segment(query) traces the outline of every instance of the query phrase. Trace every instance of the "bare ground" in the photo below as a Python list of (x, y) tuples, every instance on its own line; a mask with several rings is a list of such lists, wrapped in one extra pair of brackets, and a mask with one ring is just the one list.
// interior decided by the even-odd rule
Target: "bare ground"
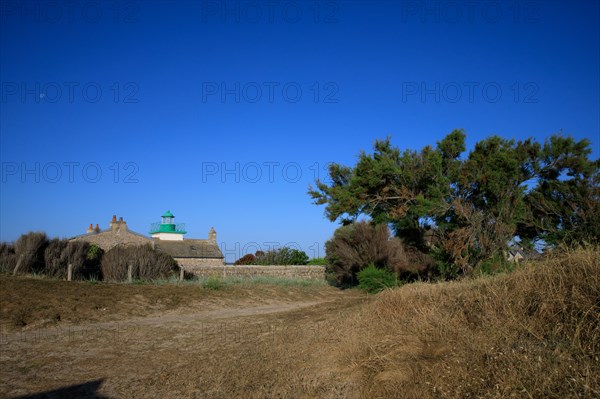
[(414, 283), (373, 296), (321, 286), (235, 285), (215, 292), (195, 285), (137, 285), (74, 283), (0, 275), (0, 397), (183, 398), (357, 398), (364, 399), (397, 398), (431, 399), (446, 398), (600, 398), (600, 251), (596, 247), (555, 254), (505, 275), (488, 276), (443, 283)]
[(0, 338), (0, 397), (13, 397), (53, 392), (54, 397), (161, 398), (304, 397), (348, 397), (353, 388), (334, 360), (338, 342), (336, 326), (367, 299), (364, 295), (349, 291), (343, 292), (330, 287), (281, 287), (277, 286), (229, 287), (221, 291), (211, 291), (195, 286), (141, 286), (76, 283), (8, 277), (2, 276), (1, 311), (3, 325)]

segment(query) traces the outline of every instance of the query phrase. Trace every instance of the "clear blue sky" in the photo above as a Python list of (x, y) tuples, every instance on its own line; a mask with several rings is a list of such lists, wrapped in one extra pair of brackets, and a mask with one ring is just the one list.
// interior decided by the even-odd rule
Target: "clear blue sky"
[(0, 202), (0, 241), (12, 241), (29, 230), (44, 230), (51, 236), (68, 237), (83, 233), (90, 222), (106, 228), (113, 213), (124, 217), (131, 229), (145, 234), (167, 208), (176, 215), (176, 221), (185, 222), (189, 238), (205, 238), (212, 225), (218, 233), (218, 241), (229, 262), (257, 248), (294, 243), (311, 256), (323, 255), (322, 246), (337, 226), (324, 218), (323, 208), (312, 205), (306, 189), (318, 174), (323, 179), (328, 161), (353, 165), (360, 150), (371, 150), (374, 140), (391, 134), (394, 145), (416, 149), (434, 143), (455, 128), (465, 128), (469, 145), (492, 134), (518, 139), (532, 136), (541, 141), (559, 131), (592, 140), (595, 158), (600, 154), (600, 7), (597, 1), (446, 2), (430, 1), (285, 1), (265, 2), (259, 1), (19, 2), (2, 0), (0, 19), (0, 152), (2, 167)]

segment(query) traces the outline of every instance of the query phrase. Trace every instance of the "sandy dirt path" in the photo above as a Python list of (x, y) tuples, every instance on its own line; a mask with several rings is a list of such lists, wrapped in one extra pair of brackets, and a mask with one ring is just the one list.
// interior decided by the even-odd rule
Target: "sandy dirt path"
[(188, 324), (196, 322), (213, 322), (224, 319), (248, 316), (255, 316), (274, 313), (296, 310), (306, 307), (334, 301), (332, 300), (309, 301), (289, 303), (285, 302), (276, 302), (266, 305), (256, 305), (252, 303), (242, 303), (234, 308), (223, 308), (207, 310), (188, 308), (168, 311), (143, 317), (133, 317), (119, 321), (95, 322), (81, 324), (48, 326), (27, 331), (12, 333), (3, 333), (0, 337), (0, 344), (7, 345), (14, 343), (31, 341), (56, 336), (62, 332), (78, 335), (87, 331), (116, 331), (120, 328), (137, 328), (181, 324)]
[[(336, 369), (331, 364), (336, 342), (335, 336), (337, 323), (350, 315), (352, 309), (364, 302), (364, 296), (354, 294), (342, 295), (337, 294), (300, 301), (282, 301), (272, 298), (260, 302), (246, 301), (219, 308), (196, 305), (140, 317), (125, 318), (121, 320), (46, 327), (21, 333), (4, 334), (0, 342), (0, 397), (12, 398), (41, 393), (50, 394), (42, 397), (141, 398), (150, 397), (173, 398), (290, 397), (316, 397), (324, 386), (333, 387), (330, 373)], [(341, 383), (340, 397), (346, 394)]]

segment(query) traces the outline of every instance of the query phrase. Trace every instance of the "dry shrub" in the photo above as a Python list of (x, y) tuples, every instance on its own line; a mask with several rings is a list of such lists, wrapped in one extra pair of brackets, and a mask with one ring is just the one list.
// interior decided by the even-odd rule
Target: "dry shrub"
[(256, 257), (252, 254), (246, 254), (234, 262), (234, 265), (251, 265), (256, 259)]
[(419, 273), (426, 272), (430, 273), (435, 269), (436, 265), (436, 261), (429, 255), (420, 251), (413, 247), (405, 247), (406, 264), (404, 268), (406, 270), (414, 271), (418, 271)]
[(358, 397), (366, 398), (387, 397), (420, 398), (505, 398), (509, 397), (530, 398), (600, 397), (600, 255), (598, 249), (580, 249), (525, 266), (512, 274), (437, 284), (420, 283), (385, 292), (372, 304), (364, 308), (349, 327), (344, 348), (356, 348), (344, 355), (344, 363), (351, 364), (361, 387)]
[(164, 253), (156, 251), (149, 245), (141, 246), (117, 246), (105, 253), (102, 258), (101, 267), (102, 273), (105, 280), (114, 281), (123, 281), (127, 280), (127, 275), (128, 265), (132, 264), (132, 278), (137, 279), (145, 280), (166, 278), (178, 268), (176, 261), (170, 256)]
[(101, 263), (101, 269), (105, 280), (110, 281), (123, 281), (127, 279), (127, 268), (128, 256), (127, 248), (123, 246), (116, 246), (105, 253)]
[(140, 279), (145, 280), (166, 278), (176, 270), (179, 268), (176, 262), (170, 255), (153, 250), (150, 246), (142, 246), (132, 249), (133, 255), (137, 260), (136, 267), (134, 267), (134, 277)]
[(51, 277), (63, 279), (67, 277), (68, 264), (71, 264), (73, 268), (71, 277), (75, 280), (87, 279), (91, 277), (100, 278), (99, 259), (91, 259), (87, 256), (91, 246), (88, 242), (82, 241), (72, 241), (56, 239), (52, 239), (46, 248), (44, 254), (45, 267), (43, 273)]
[(6, 243), (0, 243), (0, 272), (12, 272), (16, 265), (17, 261), (17, 257), (14, 248), (14, 246)]
[(17, 263), (20, 262), (18, 272), (23, 273), (39, 272), (43, 270), (44, 266), (44, 253), (45, 249), (48, 244), (48, 239), (45, 233), (41, 232), (30, 232), (20, 236), (15, 243), (14, 247), (17, 258)]
[(366, 222), (358, 222), (337, 229), (332, 239), (328, 241), (325, 245), (330, 272), (333, 276), (337, 285), (352, 285), (356, 283), (356, 274), (363, 268), (370, 264), (378, 268), (386, 268), (393, 271), (398, 275), (408, 272), (419, 272), (418, 265), (409, 263), (401, 241), (395, 238), (391, 239), (388, 227), (384, 224), (372, 225)]
[(72, 278), (77, 280), (82, 279), (87, 279), (91, 277), (100, 278), (100, 259), (94, 259), (89, 257), (89, 253), (91, 245), (87, 242), (81, 241), (69, 241), (62, 255), (67, 259), (67, 262), (73, 265), (73, 273)]
[(45, 250), (44, 255), (45, 268), (44, 271), (46, 275), (56, 278), (65, 278), (67, 274), (67, 262), (63, 256), (63, 252), (67, 244), (66, 240), (55, 239), (50, 240)]

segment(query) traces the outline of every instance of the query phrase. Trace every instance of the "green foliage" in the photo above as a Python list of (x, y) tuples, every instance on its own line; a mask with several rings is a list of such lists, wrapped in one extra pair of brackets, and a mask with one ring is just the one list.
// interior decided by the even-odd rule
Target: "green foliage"
[(447, 199), (453, 192), (452, 183), (456, 181), (460, 163), (458, 157), (464, 149), (465, 134), (460, 130), (455, 130), (438, 144), (438, 148), (426, 147), (420, 152), (408, 150), (403, 152), (392, 146), (390, 138), (376, 141), (374, 154), (360, 153), (358, 162), (354, 168), (332, 164), (329, 171), (332, 182), (330, 186), (316, 180), (316, 189), (310, 188), (309, 193), (317, 205), (326, 204), (325, 214), (332, 221), (339, 219), (355, 220), (358, 215), (363, 214), (369, 215), (375, 223), (395, 223), (396, 233), (409, 245), (424, 248), (419, 222), (420, 218), (432, 218), (447, 208)]
[[(518, 237), (525, 243), (544, 242), (553, 245), (600, 241), (600, 160), (590, 160), (591, 149), (589, 140), (576, 141), (572, 138), (554, 134), (543, 145), (532, 139), (517, 141), (493, 136), (476, 143), (474, 149), (464, 156), (466, 136), (462, 130), (455, 130), (434, 146), (427, 146), (419, 151), (397, 149), (389, 139), (375, 141), (373, 154), (361, 152), (355, 166), (329, 165), (330, 185), (317, 180), (308, 192), (316, 205), (325, 205), (325, 214), (332, 221), (338, 220), (345, 225), (363, 215), (369, 216), (375, 224), (391, 224), (396, 235), (407, 245), (426, 253), (432, 250), (443, 250), (447, 259), (437, 266), (442, 275), (456, 274), (448, 264), (458, 267), (458, 274), (470, 274), (482, 261), (500, 256), (511, 240)], [(424, 235), (432, 230), (439, 241), (434, 248)]]
[(259, 265), (305, 265), (308, 261), (308, 257), (305, 252), (287, 247), (281, 247), (283, 248), (271, 250), (266, 252), (260, 251), (256, 253), (255, 259), (252, 264)]
[(222, 289), (224, 285), (222, 279), (217, 276), (210, 276), (202, 283), (202, 287), (206, 289), (213, 290), (220, 290)]
[(500, 273), (513, 271), (516, 268), (517, 264), (509, 261), (502, 255), (497, 255), (492, 257), (481, 262), (476, 270), (478, 274), (483, 275), (492, 275)]
[(327, 284), (323, 279), (312, 279), (292, 278), (276, 276), (261, 275), (259, 276), (226, 276), (222, 278), (222, 281), (225, 286), (234, 285), (249, 287), (260, 285), (266, 285), (290, 287), (294, 286), (305, 287), (311, 287), (326, 286)]
[(303, 251), (295, 249), (292, 249), (289, 254), (290, 255), (286, 255), (287, 259), (289, 259), (289, 263), (287, 264), (294, 265), (305, 265), (307, 264), (309, 259), (306, 253)]
[(554, 245), (565, 244), (570, 246), (583, 242), (600, 243), (600, 159), (593, 161), (588, 158), (591, 153), (589, 140), (575, 141), (572, 137), (552, 136), (545, 143), (543, 147), (539, 147), (535, 165), (537, 185), (524, 196), (526, 211), (522, 221), (518, 226), (518, 233), (522, 238), (532, 241), (541, 239)]
[(98, 262), (101, 260), (101, 256), (105, 253), (104, 252), (101, 248), (94, 244), (90, 244), (86, 255), (86, 259), (90, 261)]
[(308, 261), (307, 265), (323, 265), (323, 266), (328, 264), (327, 259), (323, 257), (319, 257), (321, 258), (313, 258)]
[(357, 273), (358, 281), (359, 282), (358, 287), (368, 293), (374, 294), (379, 292), (386, 288), (391, 288), (398, 285), (397, 277), (390, 271), (386, 269), (378, 268), (372, 263)]
[(461, 269), (456, 265), (452, 263), (452, 260), (448, 254), (442, 250), (438, 250), (432, 251), (431, 255), (435, 262), (434, 271), (434, 278), (442, 280), (450, 280), (458, 278), (461, 274)]

